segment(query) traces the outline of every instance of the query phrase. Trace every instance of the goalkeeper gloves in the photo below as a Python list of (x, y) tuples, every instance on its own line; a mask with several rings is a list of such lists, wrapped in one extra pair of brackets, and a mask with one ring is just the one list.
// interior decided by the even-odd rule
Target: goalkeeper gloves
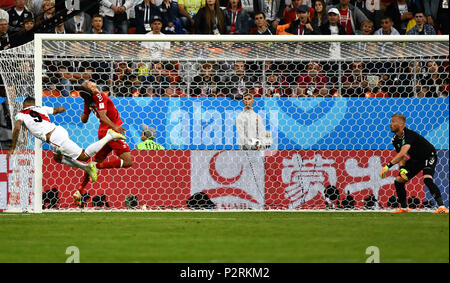
[(386, 174), (389, 170), (389, 168), (393, 166), (394, 165), (390, 162), (386, 165), (385, 165), (381, 171), (380, 176), (380, 178), (383, 178), (381, 179), (385, 178)]
[(409, 172), (404, 168), (401, 168), (403, 169), (400, 169), (400, 173), (399, 174), (401, 178), (405, 181), (408, 181), (407, 173)]

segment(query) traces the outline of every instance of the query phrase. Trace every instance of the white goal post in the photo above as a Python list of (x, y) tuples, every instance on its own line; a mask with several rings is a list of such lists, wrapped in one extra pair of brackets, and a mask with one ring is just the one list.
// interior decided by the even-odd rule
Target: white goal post
[[(438, 75), (443, 85), (448, 84), (448, 65), (449, 37), (444, 35), (426, 36), (357, 36), (327, 36), (179, 35), (150, 36), (146, 35), (35, 34), (34, 41), (17, 53), (32, 51), (34, 67), (33, 80), (27, 82), (32, 86), (37, 105), (55, 106), (65, 104), (68, 113), (54, 119), (67, 129), (71, 138), (84, 148), (97, 139), (98, 120), (92, 116), (86, 125), (80, 125), (79, 117), (82, 101), (77, 95), (75, 86), (85, 78), (97, 77), (97, 83), (113, 98), (128, 131), (127, 138), (134, 160), (132, 168), (99, 170), (99, 182), (91, 184), (84, 209), (101, 209), (182, 210), (190, 207), (186, 203), (189, 197), (201, 192), (206, 193), (218, 209), (287, 210), (318, 209), (387, 209), (395, 206), (393, 178), (396, 167), (388, 178), (381, 180), (376, 178), (381, 165), (388, 161), (393, 152), (388, 125), (391, 114), (406, 111), (412, 128), (430, 139), (439, 151), (438, 183), (448, 206), (448, 87), (431, 92), (435, 85), (428, 85), (429, 62), (435, 62), (439, 67)], [(34, 159), (32, 205), (25, 210), (39, 213), (45, 210), (78, 210), (71, 202), (71, 197), (81, 179), (80, 172), (51, 161), (51, 149), (35, 139), (33, 150)], [(242, 96), (248, 91), (255, 97), (255, 110), (262, 118), (268, 142), (261, 150), (241, 150), (237, 117), (243, 107)], [(167, 149), (163, 152), (145, 152), (137, 150), (143, 123), (156, 128), (156, 140)], [(410, 203), (418, 209), (428, 209), (433, 199), (419, 181), (412, 181), (408, 190)], [(7, 50), (0, 60), (0, 72), (7, 86), (14, 87), (13, 67), (7, 65), (5, 53), (14, 61), (15, 50)], [(242, 91), (233, 79), (237, 62), (244, 62), (247, 80)], [(12, 119), (21, 106), (19, 96), (28, 96), (7, 88), (10, 107)], [(50, 73), (59, 72), (61, 66), (82, 77), (63, 85), (60, 73), (54, 76), (55, 80), (48, 79)], [(59, 192), (58, 204), (53, 207), (43, 205), (43, 193), (54, 188)], [(196, 78), (201, 77), (205, 63), (213, 70), (214, 86), (197, 83)], [(171, 80), (167, 85), (156, 84), (154, 70), (160, 66)], [(348, 78), (354, 75), (351, 69), (354, 64), (363, 66), (360, 85)], [(82, 71), (71, 71), (59, 62), (85, 64)], [(119, 80), (122, 62), (130, 71), (127, 84)], [(312, 63), (319, 75), (305, 81)], [(129, 206), (130, 195), (138, 200), (136, 206)], [(151, 43), (171, 43), (168, 48)], [(192, 68), (182, 74), (182, 67), (187, 65)]]

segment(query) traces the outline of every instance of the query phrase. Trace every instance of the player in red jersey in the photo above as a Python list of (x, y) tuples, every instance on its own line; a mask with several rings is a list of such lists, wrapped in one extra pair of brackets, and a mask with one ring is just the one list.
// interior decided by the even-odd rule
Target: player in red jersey
[[(98, 131), (98, 138), (100, 139), (104, 137), (108, 131), (108, 129), (112, 129), (118, 133), (125, 134), (126, 130), (122, 127), (123, 123), (120, 118), (120, 116), (113, 102), (106, 94), (99, 91), (95, 82), (91, 81), (84, 81), (81, 86), (82, 90), (79, 95), (84, 99), (84, 109), (81, 115), (81, 121), (86, 124), (89, 119), (90, 113), (93, 112), (100, 121), (100, 125)], [(133, 162), (130, 148), (126, 141), (122, 139), (109, 142), (94, 156), (96, 169), (119, 168), (127, 168), (132, 166)], [(85, 194), (85, 188), (89, 181), (89, 177), (85, 175), (83, 180), (77, 191), (74, 195), (74, 200), (77, 205), (81, 205), (82, 194)], [(119, 157), (105, 162), (106, 157), (113, 151)]]

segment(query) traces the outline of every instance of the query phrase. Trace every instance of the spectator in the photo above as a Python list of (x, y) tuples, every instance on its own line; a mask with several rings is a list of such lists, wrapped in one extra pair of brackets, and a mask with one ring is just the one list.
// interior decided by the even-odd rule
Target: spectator
[(226, 30), (225, 17), (223, 12), (219, 5), (219, 0), (206, 0), (206, 5), (199, 9), (195, 17), (195, 34), (214, 34), (216, 35), (221, 34), (225, 34)]
[(0, 50), (5, 50), (10, 48), (11, 47), (10, 36), (8, 31), (9, 27), (9, 25), (7, 19), (1, 18), (0, 19)]
[[(377, 43), (375, 42), (356, 42), (358, 43), (353, 43), (351, 46), (352, 50), (351, 51), (354, 55), (352, 56), (360, 56), (363, 54), (375, 54), (377, 50)], [(356, 34), (361, 35), (372, 35), (374, 31), (374, 24), (371, 20), (367, 19), (368, 20), (363, 21), (360, 28), (356, 32)]]
[[(383, 16), (381, 20), (381, 28), (374, 32), (374, 35), (400, 35), (398, 31), (393, 27), (393, 22), (391, 18), (387, 16)], [(389, 56), (393, 56), (401, 54), (402, 53), (396, 53), (395, 48), (396, 44), (392, 42), (378, 42), (378, 48), (377, 52), (382, 56), (389, 55)]]
[(135, 12), (136, 32), (138, 34), (145, 34), (151, 31), (151, 26), (150, 26), (152, 18), (155, 16), (159, 16), (160, 14), (158, 9), (156, 5), (155, 4), (155, 0), (145, 0), (139, 4), (134, 7)]
[[(126, 11), (127, 15), (128, 23), (128, 33), (131, 34), (135, 34), (136, 32), (136, 21), (135, 10), (135, 6), (142, 2), (142, 0), (131, 0), (132, 3)], [(161, 0), (157, 0), (159, 1)]]
[[(357, 0), (355, 1), (351, 1), (355, 7), (359, 8), (366, 16), (368, 19), (375, 23), (375, 25), (378, 29), (380, 25), (379, 26), (380, 17), (383, 16), (385, 8), (384, 0)], [(390, 0), (388, 1), (392, 1), (394, 0)]]
[(9, 16), (8, 12), (3, 9), (0, 8), (0, 19), (5, 19), (9, 24)]
[(178, 0), (178, 5), (180, 18), (183, 25), (183, 26), (188, 33), (192, 33), (195, 25), (194, 16), (198, 13), (199, 9), (205, 5), (206, 5), (206, 0)]
[(170, 86), (170, 81), (169, 77), (165, 74), (165, 70), (163, 62), (153, 62), (153, 67), (151, 71), (149, 77), (148, 75), (143, 83), (143, 87), (141, 90), (141, 94), (151, 97), (158, 96), (162, 97), (166, 95), (166, 91)]
[(24, 19), (24, 25), (21, 30), (17, 33), (16, 33), (11, 36), (11, 47), (16, 47), (27, 43), (33, 41), (34, 37), (34, 19), (32, 18), (28, 18)]
[(276, 34), (276, 31), (270, 26), (266, 20), (265, 15), (263, 12), (256, 12), (254, 16), (254, 22), (256, 26), (256, 33), (254, 34), (261, 35), (272, 35)]
[(224, 79), (224, 84), (227, 88), (224, 88), (224, 92), (229, 98), (234, 99), (242, 99), (244, 94), (250, 91), (254, 86), (254, 82), (253, 77), (246, 74), (247, 67), (244, 61), (236, 61), (233, 68), (233, 73), (228, 76), (228, 77)]
[(141, 138), (142, 142), (137, 144), (136, 147), (139, 150), (164, 150), (165, 148), (161, 145), (155, 142), (154, 140), (156, 137), (156, 130), (152, 127), (151, 127), (144, 124), (142, 126), (143, 130), (141, 134)]
[(158, 8), (162, 18), (163, 22), (163, 29), (165, 34), (182, 34), (186, 33), (181, 22), (181, 21), (178, 17), (178, 13), (179, 9), (177, 3), (176, 3), (172, 0), (164, 0)]
[(439, 66), (436, 61), (432, 60), (427, 62), (426, 67), (426, 71), (423, 75), (420, 81), (420, 87), (421, 85), (420, 92), (416, 95), (419, 97), (448, 97), (448, 89), (444, 88), (446, 84), (448, 87), (448, 78), (446, 82), (446, 77), (444, 71)]
[(449, 35), (448, 12), (448, 0), (426, 0), (422, 3), (424, 4), (425, 16), (426, 14), (428, 24), (434, 26), (436, 33), (440, 33), (445, 35)]
[[(303, 5), (304, 0), (293, 0), (289, 6), (285, 7), (284, 11), (283, 12), (283, 24), (288, 24), (298, 19), (298, 10), (301, 5)], [(314, 10), (313, 8), (309, 8), (309, 11), (311, 18), (314, 14)]]
[(326, 9), (333, 8), (337, 8), (340, 13), (340, 23), (346, 30), (346, 34), (350, 35), (351, 34), (355, 34), (357, 29), (360, 27), (362, 22), (368, 19), (366, 15), (358, 8), (350, 4), (349, 5), (350, 0), (339, 0), (339, 4), (329, 7)]
[(426, 23), (426, 20), (425, 15), (423, 11), (417, 11), (414, 13), (414, 17), (416, 24), (416, 25), (408, 31), (407, 35), (434, 35), (437, 33), (436, 32), (432, 25)]
[(15, 0), (15, 6), (8, 11), (9, 17), (9, 32), (12, 33), (19, 32), (23, 26), (25, 17), (26, 18), (34, 18), (34, 17), (33, 13), (28, 10), (25, 6), (26, 0)]
[(341, 25), (339, 20), (340, 14), (337, 8), (331, 8), (328, 12), (328, 21), (320, 26), (320, 33), (323, 35), (344, 35), (347, 33), (346, 32), (345, 28)]
[(381, 20), (381, 28), (376, 31), (375, 31), (374, 35), (400, 35), (400, 34), (393, 26), (394, 23), (393, 22), (391, 18), (387, 16), (383, 16)]
[(225, 11), (224, 11), (226, 26), (226, 34), (249, 34), (249, 16), (246, 11), (242, 7), (241, 0), (228, 0), (228, 3)]
[(397, 29), (400, 34), (404, 35), (406, 32), (407, 26), (410, 20), (414, 18), (414, 13), (417, 9), (413, 1), (411, 0), (395, 0), (387, 6), (385, 11), (385, 15), (390, 17), (394, 23), (394, 28)]
[(116, 29), (119, 34), (128, 34), (128, 22), (127, 9), (129, 9), (133, 6), (134, 2), (133, 0), (100, 0), (100, 13), (103, 17), (104, 23), (104, 29), (105, 33), (110, 34), (114, 34)]
[(307, 66), (307, 74), (302, 74), (298, 77), (297, 82), (298, 87), (297, 90), (297, 96), (302, 97), (324, 97), (328, 96), (328, 90), (326, 87), (327, 83), (327, 79), (324, 75), (320, 74), (322, 67), (316, 62), (310, 62)]
[(367, 90), (367, 86), (368, 84), (366, 72), (365, 68), (365, 64), (361, 61), (356, 61), (351, 63), (350, 68), (350, 73), (345, 75), (342, 82), (343, 84), (342, 92), (342, 96), (347, 97), (364, 97)]
[(285, 0), (254, 0), (253, 2), (254, 12), (263, 12), (265, 13), (266, 19), (269, 24), (272, 28), (276, 30), (278, 25), (281, 21), (283, 18), (283, 13), (286, 5), (285, 4)]
[(105, 33), (103, 29), (103, 18), (102, 16), (98, 14), (94, 14), (92, 17), (91, 22), (91, 28), (85, 33), (90, 34), (103, 34)]
[(407, 66), (404, 71), (400, 73), (394, 78), (395, 92), (396, 96), (403, 97), (413, 97), (418, 92), (420, 92), (420, 88), (418, 86), (422, 76), (423, 76), (422, 67), (422, 63), (419, 61), (411, 61), (409, 62), (405, 62)]
[[(160, 58), (165, 51), (170, 49), (170, 42), (154, 41), (156, 42), (143, 42), (140, 44), (148, 50), (146, 51), (150, 51), (150, 56), (153, 58)], [(164, 35), (161, 31), (163, 25), (162, 20), (160, 16), (154, 16), (151, 21), (151, 27), (152, 31), (148, 32), (147, 35), (156, 36), (162, 36)]]
[[(58, 69), (60, 81), (56, 88), (61, 92), (61, 95), (65, 97), (71, 96), (72, 91), (74, 90), (74, 86), (79, 84), (84, 80), (91, 78), (86, 76), (86, 69), (90, 67), (91, 62), (82, 60), (80, 53), (84, 56), (89, 56), (89, 48), (87, 44), (82, 44), (78, 41), (71, 41), (68, 46), (67, 52), (71, 55), (67, 60), (60, 61), (58, 62), (54, 61), (55, 64), (58, 64)], [(64, 23), (60, 23), (55, 29), (54, 33), (64, 33)]]
[(133, 74), (132, 70), (127, 62), (123, 61), (117, 64), (113, 78), (114, 83), (113, 90), (113, 95), (117, 97), (131, 97), (139, 95), (137, 88), (141, 83), (135, 74)]
[(319, 28), (312, 25), (309, 19), (310, 11), (309, 7), (305, 5), (301, 5), (298, 9), (298, 16), (297, 20), (294, 21), (289, 24), (285, 31), (286, 32), (290, 34), (297, 35), (318, 35), (319, 33)]
[(258, 96), (269, 97), (283, 97), (290, 96), (285, 94), (289, 92), (287, 91), (291, 89), (287, 87), (287, 83), (283, 80), (279, 70), (273, 70), (276, 68), (270, 68), (265, 74), (266, 81), (260, 85), (256, 92)]
[(55, 13), (55, 4), (54, 0), (45, 0), (43, 1), (42, 2), (41, 8), (41, 12), (36, 18), (36, 24), (39, 28), (38, 29), (40, 33), (54, 33), (54, 26), (50, 24), (50, 19), (54, 17)]
[(374, 23), (370, 20), (368, 19), (362, 22), (359, 30), (357, 30), (356, 34), (363, 35), (372, 35), (374, 31)]
[(25, 6), (28, 10), (32, 12), (35, 17), (37, 17), (41, 12), (42, 4), (43, 0), (26, 0), (26, 2)]
[(201, 68), (199, 74), (193, 78), (191, 85), (191, 96), (202, 97), (216, 97), (219, 91), (218, 88), (218, 83), (220, 83), (220, 77), (214, 74), (213, 67), (211, 63), (204, 63)]
[(322, 25), (327, 23), (328, 21), (328, 17), (326, 11), (326, 5), (324, 0), (315, 0), (314, 3), (314, 14), (311, 18), (312, 25), (319, 27)]
[(66, 32), (69, 33), (85, 33), (90, 29), (91, 25), (91, 16), (88, 14), (82, 11), (78, 13), (73, 17), (68, 20), (64, 23)]

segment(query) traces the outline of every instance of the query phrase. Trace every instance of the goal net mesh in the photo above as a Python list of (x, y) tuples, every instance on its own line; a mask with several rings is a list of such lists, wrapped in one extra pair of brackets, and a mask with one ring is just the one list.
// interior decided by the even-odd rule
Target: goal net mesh
[[(52, 121), (66, 129), (71, 139), (84, 148), (96, 141), (99, 121), (93, 114), (85, 125), (80, 119), (84, 104), (77, 87), (85, 80), (95, 81), (101, 91), (111, 97), (127, 130), (127, 142), (131, 149), (133, 163), (130, 168), (100, 169), (98, 181), (87, 185), (82, 204), (83, 209), (100, 210), (140, 209), (145, 210), (211, 208), (215, 209), (290, 210), (315, 209), (390, 209), (398, 206), (393, 180), (398, 174), (398, 166), (394, 166), (383, 180), (379, 176), (380, 169), (395, 156), (388, 124), (393, 113), (403, 113), (407, 118), (407, 127), (420, 133), (436, 146), (438, 157), (435, 179), (447, 207), (449, 186), (448, 153), (449, 86), (448, 81), (448, 42), (290, 42), (230, 41), (231, 36), (215, 41), (166, 40), (162, 36), (160, 41), (50, 40), (42, 42), (42, 93), (34, 89), (33, 43), (1, 53), (0, 71), (6, 86), (12, 119), (20, 108), (23, 97), (29, 95), (42, 95), (42, 104), (48, 106), (64, 106), (68, 111), (51, 117)], [(73, 194), (82, 181), (84, 171), (55, 163), (51, 146), (42, 144), (42, 186), (43, 208), (63, 210), (79, 209), (73, 202)], [(34, 142), (23, 130), (19, 145), (21, 154), (13, 155), (8, 168), (9, 177), (8, 190), (9, 203), (19, 205), (27, 198), (32, 198)], [(406, 184), (410, 208), (431, 209), (437, 205), (419, 175)], [(138, 150), (144, 125), (149, 126), (152, 140), (162, 146), (164, 150)], [(244, 97), (253, 97), (252, 112), (244, 111)], [(106, 160), (117, 158), (113, 151)]]
[[(31, 134), (24, 128), (20, 133), (15, 152), (11, 157), (9, 161), (6, 161), (6, 155), (7, 151), (1, 153), (5, 160), (5, 165), (2, 171), (7, 174), (7, 185), (0, 192), (0, 202), (2, 205), (1, 210), (6, 208), (10, 211), (32, 211), (34, 207), (34, 192), (33, 188), (34, 180), (34, 158), (35, 154), (34, 149), (35, 141)], [(2, 77), (7, 96), (7, 101), (13, 126), (15, 116), (22, 108), (23, 99), (27, 96), (34, 96), (34, 65), (33, 44), (31, 43), (13, 49), (0, 52), (0, 74)]]

